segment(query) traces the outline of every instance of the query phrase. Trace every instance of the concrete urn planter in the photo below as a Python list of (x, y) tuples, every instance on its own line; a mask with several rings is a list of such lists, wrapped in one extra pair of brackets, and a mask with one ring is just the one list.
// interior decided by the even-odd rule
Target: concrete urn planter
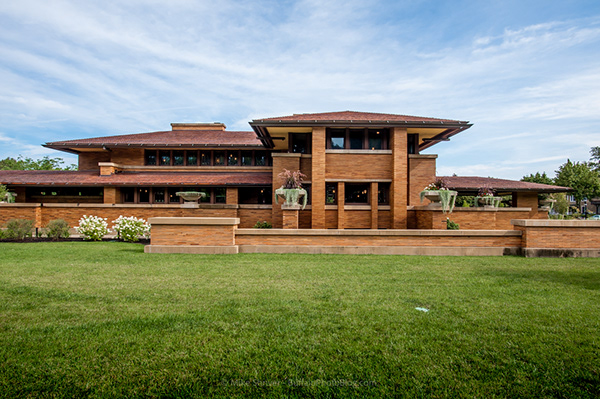
[(488, 196), (481, 196), (475, 198), (475, 206), (478, 207), (482, 206), (485, 208), (498, 208), (502, 200), (502, 197)]
[(176, 195), (184, 199), (185, 203), (181, 205), (184, 207), (197, 208), (198, 206), (198, 200), (203, 198), (207, 195), (203, 192), (192, 191), (189, 191), (185, 192), (176, 192)]
[[(281, 187), (275, 190), (276, 199), (276, 203), (279, 203), (279, 200), (283, 201), (282, 209), (299, 208), (304, 209), (307, 203), (307, 194), (306, 190), (301, 188), (297, 189), (288, 189)], [(302, 200), (302, 207), (300, 204)]]
[(458, 193), (456, 191), (448, 190), (425, 190), (420, 193), (421, 202), (426, 198), (431, 202), (427, 207), (434, 208), (441, 208), (444, 213), (448, 212), (451, 213), (454, 208), (455, 200)]

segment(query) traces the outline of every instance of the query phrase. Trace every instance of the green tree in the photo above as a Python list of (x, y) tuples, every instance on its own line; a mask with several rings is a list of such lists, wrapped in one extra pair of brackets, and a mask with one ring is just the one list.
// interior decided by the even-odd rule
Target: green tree
[(48, 156), (44, 156), (43, 158), (37, 160), (19, 155), (16, 159), (10, 157), (0, 160), (0, 170), (76, 170), (77, 166), (73, 164), (68, 166), (61, 166), (65, 163), (62, 158), (52, 158)]
[(538, 171), (535, 175), (531, 174), (522, 178), (521, 181), (528, 182), (544, 184), (552, 185), (555, 184), (553, 180), (554, 179), (552, 179), (546, 175), (546, 172), (541, 173), (541, 175)]
[(587, 163), (572, 163), (569, 159), (565, 164), (561, 165), (556, 172), (556, 177), (555, 181), (558, 185), (573, 188), (573, 196), (581, 209), (581, 201), (587, 198), (592, 198), (600, 195), (600, 179), (599, 174), (592, 169)]
[(593, 170), (597, 171), (595, 172), (600, 172), (600, 146), (595, 146), (597, 147), (592, 147), (590, 150), (591, 157), (590, 158), (589, 164)]

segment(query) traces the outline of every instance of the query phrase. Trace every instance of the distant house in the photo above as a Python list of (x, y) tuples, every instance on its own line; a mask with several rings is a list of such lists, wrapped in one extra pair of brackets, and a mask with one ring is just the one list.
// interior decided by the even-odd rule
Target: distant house
[[(282, 227), (280, 205), (274, 203), (274, 190), (281, 186), (277, 175), (285, 169), (302, 171), (307, 177), (303, 187), (308, 191), (309, 205), (299, 213), (299, 227), (317, 229), (404, 229), (424, 226), (417, 212), (423, 205), (418, 194), (436, 178), (436, 155), (421, 154), (422, 151), (471, 127), (466, 121), (377, 113), (342, 111), (255, 119), (249, 123), (252, 131), (228, 131), (223, 123), (172, 123), (172, 130), (50, 142), (45, 147), (78, 155), (78, 171), (0, 171), (0, 181), (16, 194), (17, 205), (0, 207), (0, 222), (19, 215), (35, 215), (39, 227), (54, 218), (64, 218), (74, 225), (84, 213), (111, 218), (126, 214), (147, 218), (154, 216), (223, 216), (240, 218), (240, 227), (251, 227), (258, 221), (268, 221), (275, 227)], [(515, 181), (477, 177), (445, 177), (447, 185), (465, 195), (475, 195), (481, 186), (491, 187), (499, 194), (512, 196), (512, 206), (530, 218), (547, 217), (547, 213), (538, 209), (538, 193), (562, 192), (568, 188)], [(206, 196), (197, 208), (185, 208), (176, 192), (192, 190), (204, 192)], [(439, 228), (437, 221), (431, 221), (432, 228)]]

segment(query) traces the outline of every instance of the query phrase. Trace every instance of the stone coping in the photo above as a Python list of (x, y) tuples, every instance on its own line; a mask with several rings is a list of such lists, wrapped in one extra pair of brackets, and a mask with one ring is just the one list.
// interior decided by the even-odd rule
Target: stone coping
[(148, 219), (148, 223), (152, 225), (239, 225), (241, 219), (237, 218), (217, 217), (152, 217)]
[[(39, 207), (41, 206), (51, 208), (67, 208), (71, 207), (82, 208), (152, 208), (175, 209), (182, 208), (182, 204), (116, 204), (94, 203), (8, 203), (6, 204), (0, 203), (0, 206), (29, 207)], [(238, 209), (239, 205), (237, 204), (199, 204), (199, 209)], [(255, 205), (249, 204), (248, 207), (257, 206), (261, 207), (264, 205)], [(255, 209), (263, 209), (261, 208), (252, 208)], [(272, 205), (268, 205), (269, 209)]]
[(236, 229), (236, 235), (257, 235), (270, 236), (274, 235), (297, 236), (419, 236), (474, 237), (480, 236), (483, 237), (501, 237), (514, 236), (518, 237), (522, 236), (522, 232), (517, 230), (433, 230), (417, 229), (395, 230), (372, 230), (368, 229), (352, 230), (324, 229)]
[[(344, 211), (361, 210), (372, 210), (372, 207), (369, 205), (345, 205), (344, 207)], [(378, 205), (377, 208), (379, 210), (389, 211), (392, 207), (389, 205)], [(338, 205), (326, 205), (325, 208), (327, 210), (336, 210), (338, 209)]]
[(550, 227), (554, 228), (559, 227), (571, 228), (573, 227), (596, 228), (600, 228), (600, 220), (568, 220), (540, 219), (541, 220), (533, 219), (516, 219), (511, 221), (511, 223), (516, 226), (527, 227)]
[(434, 159), (438, 158), (438, 155), (436, 154), (408, 154), (408, 158), (411, 159)]
[[(471, 207), (455, 207), (451, 213), (459, 212), (457, 213), (464, 212), (531, 212), (533, 208), (517, 207), (501, 207), (497, 208)], [(431, 211), (442, 212), (441, 207), (437, 208), (432, 208), (427, 205), (419, 205), (415, 206), (409, 206), (407, 210), (424, 211)]]
[(338, 149), (328, 149), (324, 152), (327, 154), (357, 154), (372, 155), (393, 154), (393, 150), (358, 150)]
[(0, 207), (38, 207), (43, 205), (40, 203), (0, 203)]
[(308, 245), (304, 246), (290, 245), (239, 245), (239, 253), (269, 253), (284, 254), (288, 253), (311, 254), (337, 254), (360, 255), (410, 255), (433, 256), (492, 256), (517, 255), (520, 248), (516, 247), (470, 247), (448, 246), (444, 247), (432, 246), (314, 246)]

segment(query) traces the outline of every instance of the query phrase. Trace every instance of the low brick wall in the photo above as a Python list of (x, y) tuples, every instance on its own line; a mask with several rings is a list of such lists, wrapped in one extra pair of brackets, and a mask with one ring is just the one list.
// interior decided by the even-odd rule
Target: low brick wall
[(514, 229), (522, 233), (522, 255), (530, 257), (545, 256), (574, 257), (600, 257), (600, 221), (584, 220), (513, 220)]
[(236, 243), (235, 231), (240, 222), (239, 218), (195, 217), (156, 217), (148, 219), (151, 226), (151, 243), (145, 247), (145, 253), (193, 253), (216, 254), (229, 254), (239, 252)]
[(419, 230), (331, 230), (327, 229), (293, 230), (271, 229), (273, 230), (240, 229), (236, 231), (236, 243), (242, 252), (305, 253), (348, 253), (446, 255), (494, 255), (499, 256), (509, 253), (517, 253), (521, 243), (521, 232), (512, 230), (503, 231)]
[(446, 219), (448, 218), (454, 222), (459, 224), (461, 230), (509, 230), (514, 229), (510, 221), (514, 219), (530, 219), (534, 214), (534, 218), (547, 219), (548, 217), (547, 211), (540, 210), (536, 212), (532, 212), (532, 208), (455, 208), (452, 213), (443, 213), (441, 208), (431, 208), (427, 206), (416, 206), (409, 210), (409, 216), (413, 220), (409, 223), (409, 227), (419, 229), (446, 229)]

